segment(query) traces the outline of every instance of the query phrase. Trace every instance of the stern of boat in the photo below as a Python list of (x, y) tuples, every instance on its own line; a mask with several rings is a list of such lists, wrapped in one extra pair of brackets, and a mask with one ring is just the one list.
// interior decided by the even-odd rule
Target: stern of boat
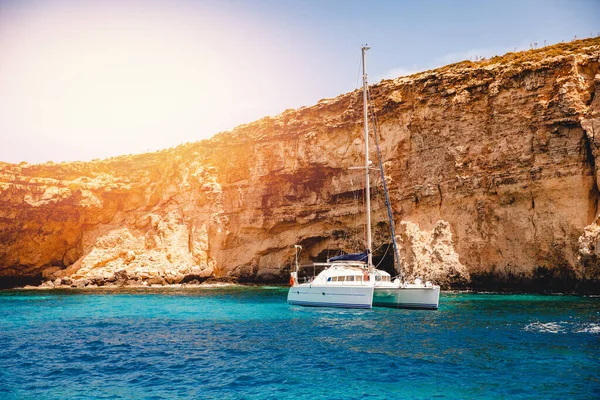
[(436, 310), (439, 306), (440, 287), (436, 285), (422, 285), (408, 284), (396, 288), (386, 287), (376, 287), (374, 292), (373, 305), (375, 306), (401, 308), (418, 309), (427, 309)]

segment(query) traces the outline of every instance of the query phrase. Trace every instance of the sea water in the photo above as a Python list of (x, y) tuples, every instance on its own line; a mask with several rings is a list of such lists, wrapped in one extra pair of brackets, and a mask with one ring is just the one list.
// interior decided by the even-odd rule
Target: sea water
[(300, 307), (286, 304), (287, 288), (234, 288), (103, 291), (0, 291), (0, 399), (273, 399), (282, 398), (309, 399), (486, 398), (600, 399), (600, 298), (589, 297), (442, 293), (438, 311), (418, 311), (378, 308), (363, 310)]

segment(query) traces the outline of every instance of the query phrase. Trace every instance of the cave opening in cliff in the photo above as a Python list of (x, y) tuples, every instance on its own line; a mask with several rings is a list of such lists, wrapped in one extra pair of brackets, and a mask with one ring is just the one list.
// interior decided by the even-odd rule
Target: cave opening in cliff
[(42, 275), (36, 276), (4, 276), (0, 277), (0, 289), (7, 289), (20, 288), (24, 287), (28, 285), (34, 286), (38, 286), (42, 284), (43, 280)]
[(597, 178), (596, 164), (591, 142), (585, 130), (582, 135), (582, 147), (584, 164), (589, 165), (589, 172), (592, 182), (591, 188), (589, 193), (588, 222), (591, 223), (598, 217), (598, 207), (600, 196), (600, 190), (598, 189)]
[[(398, 273), (395, 268), (395, 259), (391, 242), (387, 245), (384, 245), (373, 252), (373, 263), (376, 268), (386, 271), (392, 276), (396, 276)], [(317, 256), (312, 259), (313, 262), (327, 262), (328, 259), (334, 256), (341, 254), (339, 249), (323, 249)]]
[(379, 251), (375, 251), (373, 255), (373, 262), (376, 267), (389, 273), (393, 277), (397, 275), (398, 273), (395, 268), (395, 259), (393, 249), (391, 243), (387, 246), (383, 246)]

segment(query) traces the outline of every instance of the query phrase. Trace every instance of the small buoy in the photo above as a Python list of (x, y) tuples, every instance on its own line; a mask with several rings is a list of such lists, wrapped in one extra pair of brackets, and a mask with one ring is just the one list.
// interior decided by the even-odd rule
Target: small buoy
[(366, 272), (363, 272), (364, 276), (364, 280), (367, 281), (369, 281), (369, 276), (368, 272), (364, 271)]
[(290, 280), (289, 283), (290, 281), (290, 286), (294, 286), (295, 282), (294, 277), (292, 276), (290, 276)]

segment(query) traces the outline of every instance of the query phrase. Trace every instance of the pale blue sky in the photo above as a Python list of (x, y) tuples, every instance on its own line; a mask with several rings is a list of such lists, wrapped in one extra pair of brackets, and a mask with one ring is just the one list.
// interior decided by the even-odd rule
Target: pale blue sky
[(371, 45), (368, 62), (370, 82), (444, 65), (476, 56), (490, 56), (529, 48), (530, 43), (549, 44), (600, 34), (600, 0), (528, 1), (467, 1), (239, 0), (231, 1), (155, 0), (0, 0), (0, 162), (82, 160), (155, 150), (201, 139), (268, 115), (275, 115), (286, 109), (312, 105), (322, 98), (334, 97), (357, 87), (361, 43)]

